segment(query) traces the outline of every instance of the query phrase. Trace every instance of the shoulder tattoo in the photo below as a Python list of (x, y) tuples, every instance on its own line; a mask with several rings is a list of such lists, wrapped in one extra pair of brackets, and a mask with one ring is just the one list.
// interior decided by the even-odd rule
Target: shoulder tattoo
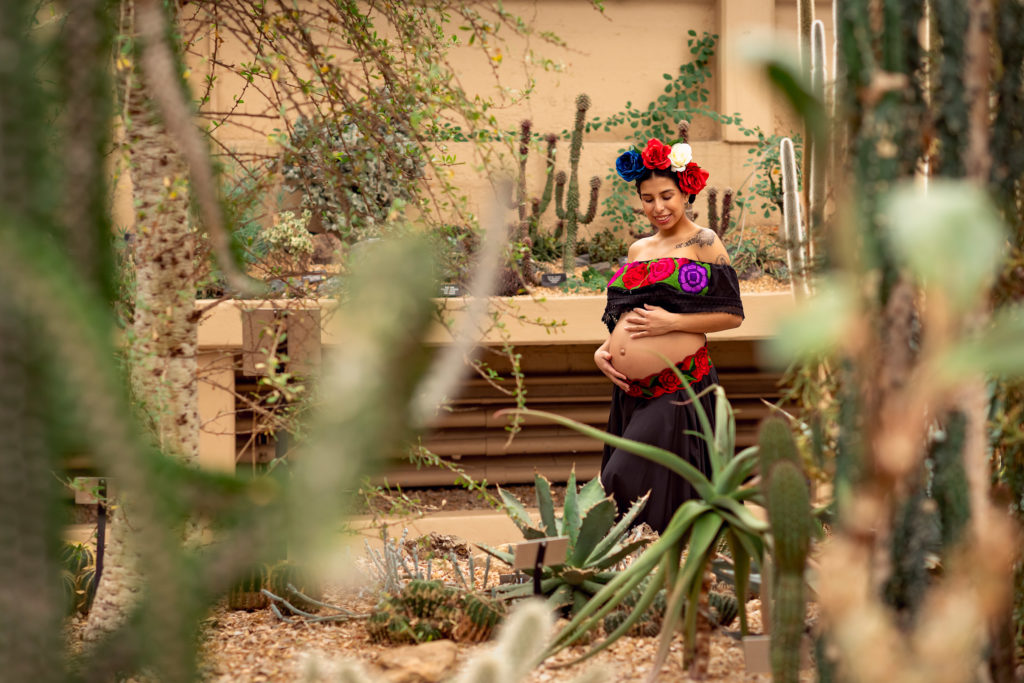
[(699, 229), (697, 233), (687, 240), (676, 245), (675, 248), (681, 248), (695, 245), (699, 247), (707, 247), (713, 245), (716, 237), (715, 232), (707, 228)]
[(730, 264), (729, 260), (725, 254), (720, 254), (716, 260), (715, 263), (719, 265), (728, 265)]

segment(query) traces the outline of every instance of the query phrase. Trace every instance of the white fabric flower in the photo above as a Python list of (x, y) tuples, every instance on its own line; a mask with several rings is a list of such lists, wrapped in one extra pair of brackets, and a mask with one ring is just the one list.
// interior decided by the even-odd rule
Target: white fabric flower
[(685, 170), (686, 166), (692, 161), (692, 150), (690, 145), (685, 143), (677, 143), (671, 146), (669, 157), (672, 172), (679, 172)]

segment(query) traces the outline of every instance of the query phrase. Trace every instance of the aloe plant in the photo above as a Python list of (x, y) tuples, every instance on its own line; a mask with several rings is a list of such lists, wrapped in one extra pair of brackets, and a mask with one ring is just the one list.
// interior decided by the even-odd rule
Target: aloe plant
[[(526, 409), (502, 411), (547, 419), (662, 465), (691, 483), (699, 496), (680, 506), (659, 539), (652, 544), (627, 568), (610, 579), (575, 615), (548, 648), (548, 657), (577, 641), (626, 600), (634, 589), (647, 579), (646, 587), (626, 620), (582, 656), (558, 666), (567, 666), (586, 659), (606, 648), (629, 630), (642, 618), (663, 588), (667, 590), (668, 600), (657, 653), (650, 675), (656, 676), (667, 656), (673, 637), (682, 620), (686, 642), (683, 660), (692, 661), (695, 650), (697, 615), (703, 576), (715, 555), (719, 540), (726, 539), (733, 555), (741, 634), (748, 632), (745, 605), (752, 560), (761, 563), (763, 558), (767, 525), (742, 506), (745, 500), (764, 501), (756, 486), (746, 483), (757, 466), (757, 446), (752, 446), (735, 455), (735, 419), (723, 389), (717, 385), (706, 390), (716, 393), (715, 424), (703, 410), (697, 394), (683, 381), (701, 423), (701, 433), (693, 433), (706, 441), (712, 470), (710, 478), (672, 452), (614, 435), (556, 414)], [(682, 557), (684, 540), (689, 537), (687, 557)]]
[[(606, 494), (598, 477), (578, 488), (573, 470), (568, 479), (562, 517), (557, 517), (549, 480), (539, 474), (535, 475), (535, 487), (541, 522), (536, 525), (521, 501), (510, 493), (499, 488), (499, 492), (513, 521), (527, 540), (564, 536), (569, 538), (565, 564), (542, 567), (541, 589), (551, 608), (567, 607), (571, 613), (577, 612), (616, 575), (612, 567), (650, 542), (650, 538), (627, 539), (629, 529), (646, 502), (646, 496), (636, 501), (622, 518), (616, 523), (617, 508), (614, 499)], [(525, 597), (533, 594), (533, 584), (510, 585), (502, 589), (507, 597)], [(513, 558), (511, 553), (481, 545), (484, 551), (511, 565)]]

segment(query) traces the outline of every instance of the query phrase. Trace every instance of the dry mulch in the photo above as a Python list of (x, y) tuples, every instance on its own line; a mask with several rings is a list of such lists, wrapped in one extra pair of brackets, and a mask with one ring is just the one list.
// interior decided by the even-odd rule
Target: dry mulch
[[(326, 660), (357, 660), (373, 671), (377, 659), (393, 646), (370, 641), (361, 620), (343, 622), (305, 623), (299, 617), (294, 624), (283, 623), (268, 608), (251, 612), (229, 610), (224, 599), (214, 606), (203, 624), (200, 648), (200, 680), (221, 683), (234, 682), (299, 681), (305, 657), (311, 653)], [(563, 651), (534, 670), (527, 680), (531, 683), (568, 683), (592, 666), (606, 672), (608, 681), (633, 683), (645, 680), (660, 639), (625, 637), (583, 664), (562, 669), (554, 667), (586, 652), (587, 646), (576, 646)], [(718, 629), (713, 633), (708, 681), (721, 683), (739, 681), (771, 681), (769, 674), (746, 674), (741, 642)], [(358, 560), (359, 568), (341, 584), (328, 587), (324, 600), (361, 615), (370, 615), (378, 599), (371, 572), (366, 561)], [(682, 640), (678, 635), (671, 646), (671, 655), (656, 681), (662, 682), (690, 680), (681, 663)], [(68, 623), (68, 637), (72, 651), (78, 650), (85, 617), (75, 616)], [(760, 599), (746, 603), (751, 633), (761, 633)], [(458, 666), (462, 665), (473, 653), (490, 644), (458, 643)], [(432, 576), (454, 584), (455, 577), (450, 565), (435, 561)], [(483, 587), (483, 562), (476, 561), (475, 585)], [(487, 588), (497, 583), (498, 573), (493, 566), (487, 581)], [(468, 563), (464, 560), (459, 562), (463, 575), (468, 575)], [(806, 670), (800, 680), (814, 680), (811, 672)], [(720, 584), (715, 590), (728, 590)]]

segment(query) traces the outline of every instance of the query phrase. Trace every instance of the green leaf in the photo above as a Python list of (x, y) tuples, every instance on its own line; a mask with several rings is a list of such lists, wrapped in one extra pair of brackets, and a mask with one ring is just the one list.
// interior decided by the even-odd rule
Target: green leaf
[(607, 497), (595, 505), (591, 506), (583, 518), (580, 526), (579, 533), (569, 563), (576, 567), (581, 567), (594, 549), (614, 525), (617, 512), (617, 507), (613, 498)]
[(578, 508), (583, 515), (594, 505), (602, 501), (607, 495), (603, 488), (599, 477), (595, 477), (579, 489), (578, 498)]
[(724, 495), (732, 495), (732, 492), (742, 485), (757, 465), (758, 446), (751, 446), (735, 456), (722, 471), (715, 483), (717, 493)]
[(735, 589), (738, 603), (740, 623), (740, 632), (742, 637), (747, 634), (747, 624), (746, 603), (748, 596), (751, 563), (750, 556), (743, 545), (736, 536), (735, 532), (730, 530), (727, 536), (727, 540), (733, 560), (734, 570)]
[(645, 506), (649, 498), (650, 493), (648, 492), (634, 502), (626, 513), (599, 544), (595, 548), (587, 560), (587, 564), (600, 561), (601, 557), (612, 550), (629, 529), (636, 517)]
[(533, 529), (533, 522), (523, 504), (513, 495), (498, 486), (499, 495), (507, 509), (508, 513), (512, 520), (524, 535), (528, 538), (527, 534), (529, 530)]
[(651, 538), (643, 538), (628, 543), (621, 546), (615, 546), (606, 552), (606, 556), (598, 555), (596, 552), (591, 554), (591, 558), (587, 560), (594, 568), (601, 569), (609, 568), (622, 561), (630, 554), (643, 547), (651, 542)]
[(511, 566), (512, 566), (514, 557), (512, 553), (499, 550), (484, 544), (474, 544), (479, 548), (488, 554)]
[(559, 535), (558, 526), (555, 514), (555, 509), (551, 491), (550, 482), (542, 475), (536, 472), (535, 477), (535, 487), (538, 506), (540, 511), (541, 519), (546, 535), (550, 537), (554, 537)]
[[(714, 489), (706, 477), (695, 467), (672, 452), (653, 446), (621, 437), (615, 436), (596, 428), (553, 413), (528, 409), (517, 409), (498, 412), (498, 414), (518, 414), (544, 418), (572, 429), (585, 435), (593, 437), (614, 447), (621, 448), (659, 464), (676, 473), (691, 483), (702, 498), (709, 500), (714, 497)], [(569, 535), (563, 530), (563, 535)]]
[(566, 488), (566, 492), (564, 501), (561, 534), (569, 537), (569, 552), (572, 553), (578, 537), (580, 524), (580, 513), (578, 503), (578, 495), (574, 468), (570, 473)]

